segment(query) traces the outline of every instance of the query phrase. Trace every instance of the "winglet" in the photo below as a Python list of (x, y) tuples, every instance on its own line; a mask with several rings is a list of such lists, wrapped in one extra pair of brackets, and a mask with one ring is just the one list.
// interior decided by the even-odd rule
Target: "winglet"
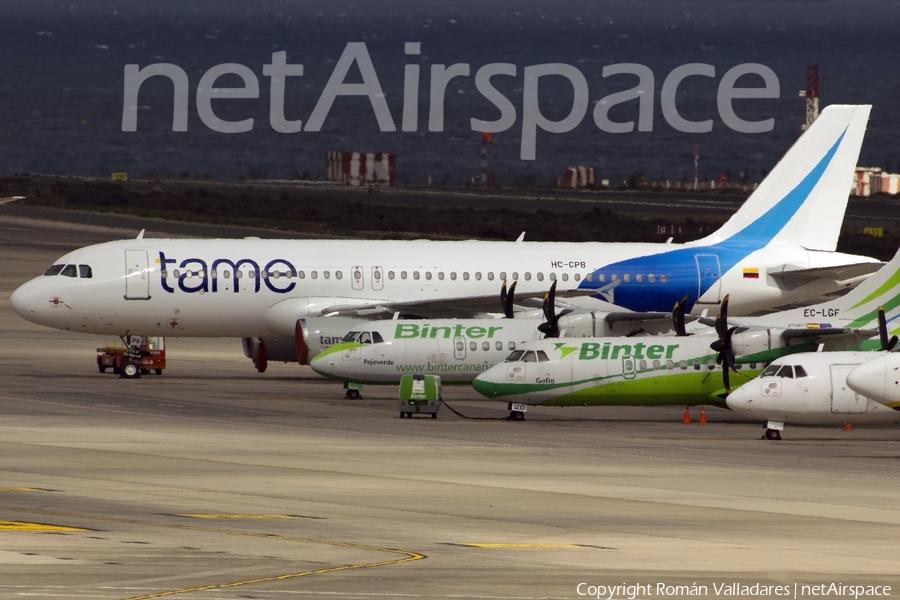
[(140, 240), (144, 239), (145, 229), (142, 229), (137, 236), (136, 239)]

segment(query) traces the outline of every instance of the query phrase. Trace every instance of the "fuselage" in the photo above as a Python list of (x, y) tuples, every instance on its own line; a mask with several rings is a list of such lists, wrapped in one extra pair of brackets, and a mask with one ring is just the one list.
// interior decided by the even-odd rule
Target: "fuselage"
[[(553, 406), (698, 404), (724, 404), (725, 389), (721, 367), (716, 364), (716, 353), (710, 349), (710, 344), (717, 339), (713, 333), (680, 337), (652, 336), (637, 338), (593, 338), (542, 340), (521, 345), (508, 359), (478, 376), (472, 385), (483, 396), (500, 401)], [(731, 375), (731, 385), (736, 386), (760, 373), (755, 365), (747, 365)]]
[(311, 368), (319, 374), (336, 380), (360, 383), (396, 384), (404, 374), (439, 375), (444, 382), (471, 382), (475, 376), (501, 361), (525, 341), (537, 339), (543, 335), (537, 329), (542, 319), (520, 318), (516, 319), (489, 319), (397, 321), (393, 320), (374, 321), (347, 334), (345, 340), (321, 352), (310, 361)]
[(758, 378), (743, 385), (727, 397), (727, 406), (736, 412), (761, 421), (812, 425), (869, 424), (887, 424), (900, 423), (900, 412), (855, 391), (848, 384), (848, 374), (860, 365), (871, 362), (879, 356), (874, 352), (823, 352), (791, 355), (772, 362)]
[[(611, 302), (636, 310), (668, 310), (685, 295), (695, 312), (703, 309), (714, 310), (726, 292), (732, 294), (732, 314), (738, 315), (789, 302), (796, 302), (832, 291), (845, 283), (820, 279), (787, 290), (770, 276), (747, 278), (743, 269), (748, 265), (765, 274), (765, 265), (790, 263), (801, 269), (873, 261), (867, 258), (824, 252), (810, 252), (791, 244), (773, 244), (744, 254), (724, 247), (664, 244), (588, 243), (295, 240), (203, 240), (139, 239), (116, 241), (75, 250), (55, 261), (62, 271), (34, 278), (15, 291), (10, 302), (16, 313), (33, 322), (60, 329), (103, 334), (140, 333), (146, 335), (230, 337), (293, 336), (296, 319), (328, 313), (331, 308), (390, 306), (412, 302), (425, 317), (477, 314), (479, 306), (453, 304), (456, 299), (482, 299), (482, 308), (495, 306), (498, 287), (503, 280), (518, 281), (518, 293), (541, 294), (556, 278), (560, 291), (591, 288), (596, 294), (568, 299), (569, 303), (595, 310)], [(90, 277), (81, 276), (81, 266), (90, 267)]]

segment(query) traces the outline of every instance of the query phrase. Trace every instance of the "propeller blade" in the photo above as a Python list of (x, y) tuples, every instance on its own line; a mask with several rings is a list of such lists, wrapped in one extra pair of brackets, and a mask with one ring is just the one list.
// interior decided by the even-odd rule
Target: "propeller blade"
[(552, 320), (555, 314), (555, 295), (557, 283), (558, 281), (554, 280), (550, 288), (547, 296), (548, 300), (548, 308), (549, 312), (545, 313), (547, 314), (548, 321)]
[(726, 393), (729, 394), (731, 393), (730, 382), (730, 374), (729, 376), (730, 370), (725, 366), (723, 366), (722, 373), (723, 383)]
[(715, 323), (715, 329), (720, 339), (724, 338), (728, 330), (727, 319), (727, 312), (729, 297), (730, 296), (726, 295), (721, 305), (719, 314), (717, 315)]
[(682, 337), (687, 336), (685, 325), (685, 307), (687, 300), (686, 294), (681, 301), (676, 302), (672, 312), (673, 326), (677, 337)]
[(558, 338), (560, 333), (558, 325), (559, 319), (562, 315), (557, 315), (555, 311), (555, 293), (557, 282), (558, 281), (554, 280), (549, 291), (545, 296), (544, 300), (543, 309), (545, 321), (538, 326), (539, 331), (545, 334), (546, 338)]
[(514, 318), (514, 312), (513, 308), (514, 304), (514, 295), (517, 283), (515, 280), (510, 287), (507, 296), (505, 305), (504, 310), (506, 317), (511, 319)]
[(885, 312), (883, 306), (879, 306), (878, 311), (878, 325), (881, 349), (884, 350), (889, 350), (893, 347), (888, 338), (888, 333)]
[(507, 290), (507, 283), (505, 279), (502, 284), (500, 294), (501, 308), (506, 318), (511, 318), (507, 311), (507, 299), (508, 295)]

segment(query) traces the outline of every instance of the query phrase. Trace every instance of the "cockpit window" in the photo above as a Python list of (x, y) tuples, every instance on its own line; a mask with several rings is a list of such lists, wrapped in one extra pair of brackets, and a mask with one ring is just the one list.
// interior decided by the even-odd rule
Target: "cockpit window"
[(537, 362), (537, 358), (534, 351), (527, 351), (522, 359), (523, 362)]
[(771, 377), (775, 376), (785, 378), (806, 377), (807, 375), (806, 371), (801, 366), (783, 365), (770, 365), (761, 373), (761, 377)]
[(385, 342), (384, 341), (383, 337), (377, 332), (372, 332), (372, 343), (376, 344), (381, 343)]
[(62, 276), (73, 277), (73, 278), (77, 277), (77, 270), (76, 265), (66, 265), (60, 273)]
[(770, 365), (764, 369), (760, 376), (763, 377), (767, 377), (774, 376), (778, 371), (781, 365)]
[(362, 332), (359, 337), (359, 343), (364, 344), (370, 344), (372, 343), (371, 336), (369, 332)]
[(65, 265), (59, 264), (50, 267), (44, 274), (44, 276), (56, 276), (61, 272)]
[(341, 341), (344, 342), (351, 342), (356, 340), (359, 335), (359, 332), (354, 331), (350, 331), (352, 332), (349, 332), (343, 337)]
[(538, 362), (549, 362), (549, 359), (550, 360), (545, 352), (541, 350), (537, 351)]
[(92, 278), (92, 268), (88, 265), (78, 265), (79, 273), (80, 278)]
[(520, 361), (522, 357), (526, 352), (522, 350), (514, 350), (505, 360), (505, 362), (515, 362)]

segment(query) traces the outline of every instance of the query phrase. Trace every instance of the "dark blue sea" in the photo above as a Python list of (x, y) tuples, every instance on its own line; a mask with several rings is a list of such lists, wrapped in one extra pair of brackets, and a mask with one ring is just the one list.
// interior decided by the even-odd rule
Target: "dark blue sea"
[[(469, 119), (496, 120), (501, 112), (476, 89), (475, 71), (491, 62), (515, 64), (516, 76), (496, 76), (491, 80), (516, 110), (516, 121), (505, 131), (494, 133), (489, 152), (490, 169), (499, 184), (547, 184), (572, 165), (594, 166), (599, 177), (619, 181), (640, 172), (650, 179), (693, 180), (694, 145), (699, 146), (701, 179), (761, 180), (801, 132), (806, 102), (797, 93), (806, 87), (806, 65), (819, 64), (821, 103), (870, 103), (874, 105), (860, 164), (900, 171), (900, 6), (897, 2), (738, 0), (692, 2), (669, 0), (623, 2), (581, 1), (540, 2), (427, 0), (309, 2), (285, 0), (4, 0), (0, 7), (0, 172), (103, 176), (123, 170), (133, 177), (184, 177), (231, 181), (244, 177), (323, 179), (326, 151), (396, 152), (398, 185), (417, 185), (430, 181), (460, 185), (478, 173), (481, 136)], [(303, 64), (304, 74), (286, 79), (285, 118), (307, 122), (348, 43), (364, 43), (397, 131), (381, 131), (368, 96), (337, 96), (319, 132), (277, 133), (270, 124), (270, 80), (262, 70), (276, 52), (286, 51), (288, 64)], [(524, 68), (549, 63), (572, 65), (586, 78), (590, 100), (583, 120), (567, 133), (537, 132), (535, 160), (521, 160)], [(594, 124), (593, 106), (605, 96), (634, 87), (636, 76), (601, 77), (603, 66), (633, 62), (650, 68), (654, 77), (653, 131), (608, 134)], [(742, 134), (729, 128), (719, 116), (716, 99), (719, 82), (728, 70), (743, 63), (762, 63), (777, 75), (780, 91), (777, 98), (735, 100), (735, 112), (745, 120), (775, 119), (772, 131)], [(245, 65), (259, 81), (259, 98), (212, 100), (215, 115), (227, 121), (254, 120), (250, 132), (216, 133), (201, 121), (194, 96), (205, 71), (224, 63)], [(124, 74), (127, 63), (143, 67), (157, 63), (178, 65), (189, 80), (188, 131), (173, 132), (173, 85), (167, 78), (149, 78), (140, 89), (136, 132), (123, 131)], [(687, 77), (678, 88), (677, 107), (684, 119), (714, 121), (709, 133), (682, 133), (665, 121), (659, 102), (662, 83), (673, 69), (691, 62), (713, 65), (715, 77)], [(451, 79), (444, 93), (443, 131), (429, 131), (431, 66), (469, 64), (470, 76)], [(537, 103), (549, 121), (563, 120), (573, 103), (572, 85), (560, 76), (541, 77)], [(401, 131), (405, 66), (420, 65), (417, 131)], [(637, 121), (637, 99), (616, 106), (608, 113), (613, 121)], [(218, 79), (218, 88), (242, 85), (237, 74)], [(344, 83), (362, 83), (362, 74), (354, 64)], [(421, 43), (420, 55), (404, 55), (406, 42)], [(759, 87), (762, 78), (747, 75), (738, 86)]]

